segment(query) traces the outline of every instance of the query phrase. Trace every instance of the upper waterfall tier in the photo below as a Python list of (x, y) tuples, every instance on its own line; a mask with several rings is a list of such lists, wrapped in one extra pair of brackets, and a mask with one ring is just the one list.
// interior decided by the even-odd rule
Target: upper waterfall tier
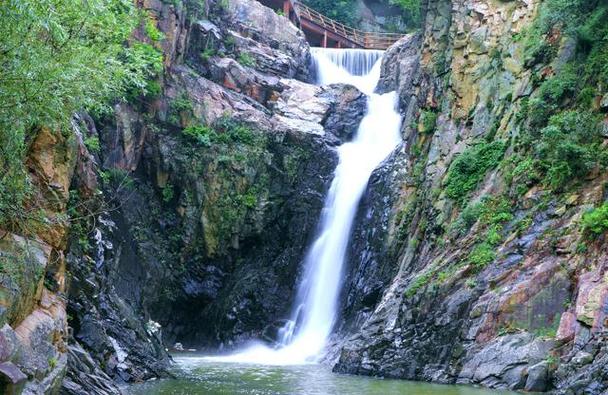
[(350, 74), (356, 76), (363, 76), (369, 74), (373, 67), (382, 56), (385, 51), (377, 50), (353, 49), (344, 49), (318, 48), (314, 47), (310, 51), (314, 54), (321, 53), (335, 64), (346, 70)]
[(381, 66), (381, 61), (384, 51), (375, 50), (312, 48), (313, 65), (318, 85), (326, 85), (338, 83), (350, 84), (356, 87), (364, 93), (368, 95), (373, 94), (380, 76)]

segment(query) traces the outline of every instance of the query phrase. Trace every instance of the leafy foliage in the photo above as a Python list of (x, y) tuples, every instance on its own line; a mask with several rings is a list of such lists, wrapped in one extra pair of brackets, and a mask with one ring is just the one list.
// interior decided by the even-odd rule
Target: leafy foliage
[(540, 131), (540, 141), (537, 145), (536, 152), (540, 161), (539, 165), (545, 173), (545, 183), (554, 189), (558, 189), (571, 180), (576, 178), (585, 176), (598, 162), (600, 154), (600, 147), (601, 137), (599, 127), (599, 120), (596, 115), (585, 111), (566, 111), (551, 117), (548, 125)]
[(146, 34), (152, 41), (156, 42), (164, 39), (165, 37), (163, 33), (159, 31), (153, 19), (149, 18), (146, 18), (145, 25), (145, 30)]
[(243, 53), (239, 54), (238, 59), (237, 59), (240, 64), (244, 66), (251, 67), (255, 66), (256, 62), (255, 60), (250, 54), (246, 53)]
[(594, 236), (598, 236), (602, 234), (608, 230), (608, 202), (604, 202), (601, 206), (589, 211), (583, 215), (582, 222), (582, 227), (583, 231), (589, 235)]
[(460, 203), (462, 203), (469, 193), (475, 189), (479, 183), (484, 177), (487, 171), (496, 166), (503, 155), (505, 148), (505, 143), (501, 141), (495, 141), (490, 143), (483, 141), (476, 144), (470, 147), (457, 157), (452, 163), (448, 171), (445, 187), (446, 195)]
[(486, 242), (482, 242), (474, 247), (468, 257), (468, 262), (475, 267), (479, 269), (483, 268), (494, 261), (496, 258), (496, 253), (494, 252), (494, 248), (490, 243)]
[(263, 143), (264, 137), (259, 133), (254, 131), (249, 127), (239, 121), (235, 120), (228, 116), (224, 116), (219, 119), (213, 127), (208, 125), (192, 125), (185, 128), (182, 132), (188, 139), (204, 146), (209, 147), (215, 144), (229, 144), (238, 143), (248, 145), (259, 145)]
[(131, 56), (139, 49), (125, 47), (125, 42), (138, 23), (137, 12), (131, 0), (91, 0), (85, 2), (78, 0), (5, 0), (0, 8), (0, 59), (2, 66), (0, 81), (0, 226), (6, 226), (10, 219), (28, 214), (24, 208), (24, 201), (30, 194), (29, 182), (23, 165), (26, 135), (32, 135), (41, 125), (55, 129), (66, 128), (73, 113), (85, 109), (98, 113), (108, 111), (110, 100), (115, 97), (125, 96), (130, 86), (145, 86), (149, 75), (140, 57)]
[(407, 13), (408, 19), (412, 21), (412, 23), (416, 25), (420, 24), (421, 14), (421, 0), (389, 0), (390, 4), (399, 6)]
[(356, 9), (354, 0), (304, 0), (304, 3), (328, 17), (344, 24), (352, 26), (355, 25), (356, 21), (355, 9)]

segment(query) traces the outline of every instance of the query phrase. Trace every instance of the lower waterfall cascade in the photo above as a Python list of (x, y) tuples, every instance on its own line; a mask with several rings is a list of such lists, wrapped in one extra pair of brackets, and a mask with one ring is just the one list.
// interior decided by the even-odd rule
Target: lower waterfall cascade
[(360, 200), (365, 191), (372, 172), (391, 154), (401, 141), (400, 133), (401, 117), (397, 110), (398, 97), (395, 92), (380, 94), (374, 93), (380, 77), (382, 51), (347, 49), (340, 50), (319, 48), (313, 48), (312, 53), (319, 85), (342, 83), (353, 85), (368, 96), (367, 112), (361, 122), (355, 137), (337, 148), (339, 160), (324, 206), (317, 235), (304, 260), (304, 271), (298, 289), (291, 319), (279, 332), (279, 348), (272, 348), (258, 343), (232, 355), (206, 358), (213, 361), (286, 365), (316, 362), (322, 354), (336, 320), (342, 278), (343, 266), (353, 224)]

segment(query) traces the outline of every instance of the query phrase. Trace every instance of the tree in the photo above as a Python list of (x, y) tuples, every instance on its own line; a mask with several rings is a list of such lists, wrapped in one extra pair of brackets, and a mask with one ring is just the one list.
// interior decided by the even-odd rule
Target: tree
[(146, 71), (143, 62), (133, 64), (133, 59), (140, 58), (128, 55), (136, 49), (125, 46), (128, 38), (139, 22), (138, 13), (131, 0), (1, 0), (0, 17), (0, 120), (0, 227), (5, 226), (8, 219), (13, 218), (20, 207), (27, 192), (27, 175), (23, 168), (24, 142), (27, 136), (41, 126), (65, 130), (72, 115), (79, 110), (105, 111), (109, 108), (110, 98), (124, 96), (129, 86), (145, 86)]

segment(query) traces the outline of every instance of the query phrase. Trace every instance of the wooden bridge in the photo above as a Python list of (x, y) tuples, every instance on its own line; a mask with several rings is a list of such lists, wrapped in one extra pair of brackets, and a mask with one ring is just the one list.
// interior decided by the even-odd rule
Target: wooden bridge
[(341, 23), (329, 18), (296, 0), (258, 0), (263, 4), (273, 9), (281, 11), (287, 17), (297, 26), (301, 28), (311, 46), (342, 48), (351, 48), (378, 49), (382, 50), (386, 49), (404, 36), (402, 34), (374, 32), (366, 32), (349, 27)]

